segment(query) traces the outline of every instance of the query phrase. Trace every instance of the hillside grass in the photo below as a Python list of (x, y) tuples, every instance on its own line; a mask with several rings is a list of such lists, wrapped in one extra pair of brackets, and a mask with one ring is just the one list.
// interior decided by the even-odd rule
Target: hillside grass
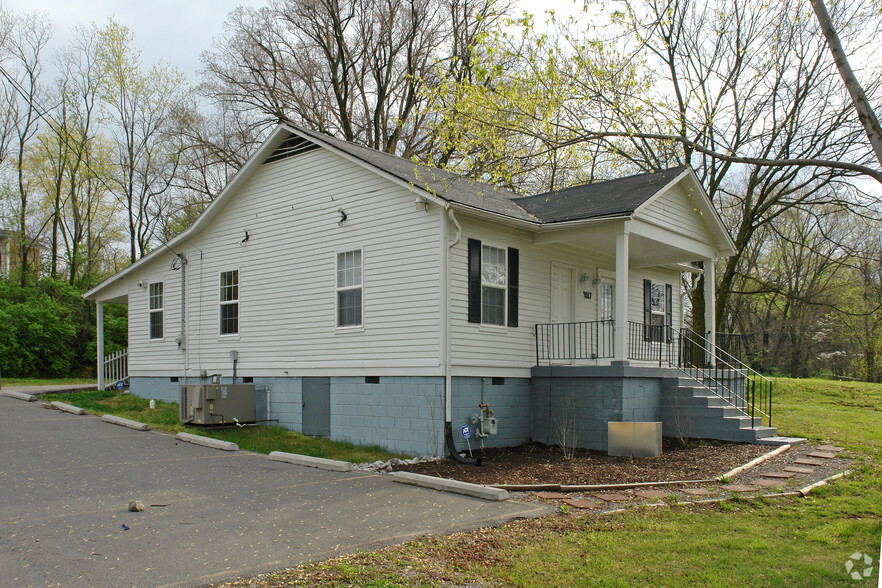
[[(558, 514), (537, 520), (515, 522), (500, 527), (442, 537), (428, 537), (384, 550), (310, 564), (264, 578), (243, 580), (232, 585), (271, 587), (286, 585), (331, 586), (672, 586), (875, 586), (879, 577), (879, 551), (882, 534), (882, 385), (824, 380), (795, 380), (780, 378), (775, 381), (774, 423), (782, 434), (844, 445), (855, 461), (853, 474), (817, 489), (805, 498), (775, 498), (739, 499), (708, 505), (634, 508), (609, 516)], [(875, 563), (872, 578), (855, 582), (845, 572), (845, 562), (854, 551), (869, 554)]]
[(97, 415), (110, 414), (145, 423), (159, 430), (175, 433), (183, 431), (236, 443), (242, 449), (267, 454), (272, 451), (281, 451), (357, 463), (371, 462), (406, 457), (400, 454), (389, 452), (378, 446), (363, 446), (333, 441), (325, 438), (310, 437), (277, 426), (213, 427), (201, 427), (185, 426), (179, 422), (179, 404), (157, 401), (154, 409), (149, 409), (149, 400), (125, 393), (114, 391), (89, 391), (59, 394), (44, 394), (39, 397), (46, 402), (56, 400), (75, 405)]

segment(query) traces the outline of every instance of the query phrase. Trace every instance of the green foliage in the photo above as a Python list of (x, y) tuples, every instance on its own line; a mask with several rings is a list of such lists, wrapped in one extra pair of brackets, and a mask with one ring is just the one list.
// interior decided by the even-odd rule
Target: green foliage
[[(43, 277), (39, 282), (22, 287), (19, 283), (5, 279), (0, 280), (0, 323), (4, 327), (0, 332), (0, 368), (4, 377), (65, 377), (90, 374), (95, 370), (95, 316), (93, 304), (82, 299), (82, 291), (65, 282)], [(105, 326), (106, 350), (112, 351), (125, 347), (127, 338), (127, 317), (125, 307), (109, 307), (105, 313)]]

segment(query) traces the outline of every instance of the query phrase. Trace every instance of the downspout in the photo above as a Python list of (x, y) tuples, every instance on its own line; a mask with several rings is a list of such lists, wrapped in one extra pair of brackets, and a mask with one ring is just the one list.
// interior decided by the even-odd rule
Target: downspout
[(458, 462), (473, 465), (481, 465), (481, 458), (469, 459), (462, 457), (455, 447), (452, 430), (452, 369), (451, 346), (451, 320), (450, 303), (451, 297), (450, 262), (452, 249), (461, 241), (462, 229), (456, 218), (453, 210), (447, 204), (447, 217), (442, 216), (442, 223), (443, 233), (442, 242), (446, 241), (449, 233), (447, 219), (451, 221), (456, 228), (456, 236), (447, 246), (443, 261), (444, 268), (442, 272), (444, 300), (442, 306), (444, 315), (442, 329), (445, 382), (445, 416), (444, 435), (446, 447), (452, 459)]

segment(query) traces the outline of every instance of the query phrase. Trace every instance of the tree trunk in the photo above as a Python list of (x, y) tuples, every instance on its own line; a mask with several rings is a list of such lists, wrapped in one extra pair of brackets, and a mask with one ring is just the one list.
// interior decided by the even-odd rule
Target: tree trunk
[(850, 95), (859, 119), (872, 146), (878, 162), (882, 165), (882, 129), (861, 85), (858, 81), (849, 63), (845, 52), (825, 6), (823, 0), (810, 0), (812, 6), (839, 73)]

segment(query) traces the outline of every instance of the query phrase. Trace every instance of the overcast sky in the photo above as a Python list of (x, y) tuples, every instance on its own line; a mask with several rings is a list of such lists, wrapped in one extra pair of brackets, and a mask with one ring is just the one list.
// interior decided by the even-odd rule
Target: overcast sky
[[(50, 49), (66, 44), (71, 30), (77, 25), (104, 24), (111, 15), (132, 30), (135, 36), (135, 46), (142, 51), (143, 63), (150, 65), (162, 58), (186, 74), (190, 83), (197, 83), (196, 73), (201, 67), (200, 54), (210, 48), (212, 39), (221, 34), (226, 15), (237, 6), (259, 6), (267, 4), (266, 0), (146, 0), (139, 2), (131, 0), (0, 0), (0, 4), (15, 12), (34, 10), (47, 13), (57, 28)], [(552, 8), (568, 15), (581, 5), (572, 0), (519, 0), (523, 9), (536, 13)]]

